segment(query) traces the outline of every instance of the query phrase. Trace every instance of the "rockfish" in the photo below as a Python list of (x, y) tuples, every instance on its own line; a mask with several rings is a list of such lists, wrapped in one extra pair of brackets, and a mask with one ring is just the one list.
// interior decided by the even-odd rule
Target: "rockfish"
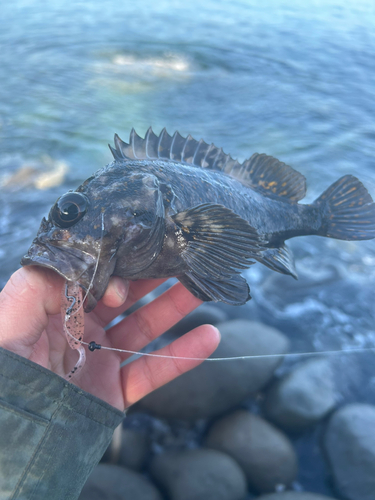
[(40, 228), (27, 254), (21, 261), (22, 265), (38, 265), (53, 269), (67, 280), (78, 282), (85, 291), (90, 288), (84, 311), (91, 311), (104, 293), (110, 277), (115, 275), (131, 280), (170, 277), (175, 276), (194, 295), (205, 301), (219, 301), (233, 305), (241, 305), (250, 299), (249, 287), (241, 272), (257, 261), (278, 272), (297, 277), (292, 254), (285, 244), (285, 240), (302, 235), (316, 235), (346, 240), (365, 240), (375, 238), (375, 205), (368, 191), (356, 177), (345, 174), (311, 204), (299, 204), (306, 191), (305, 177), (291, 167), (270, 156), (256, 153), (241, 164), (214, 145), (188, 137), (184, 138), (177, 132), (172, 136), (164, 130), (157, 137), (150, 127), (143, 140), (133, 129), (128, 144), (115, 135), (115, 148), (110, 147), (115, 161), (96, 172), (74, 191), (70, 191), (59, 198), (51, 209), (47, 219), (43, 218)]

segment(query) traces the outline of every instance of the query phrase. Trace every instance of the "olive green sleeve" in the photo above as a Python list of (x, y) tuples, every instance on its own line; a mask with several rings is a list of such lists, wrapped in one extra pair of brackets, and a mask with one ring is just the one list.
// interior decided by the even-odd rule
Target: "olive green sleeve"
[(84, 484), (93, 467), (99, 462), (111, 439), (114, 430), (122, 421), (124, 414), (101, 400), (81, 390), (50, 371), (13, 353), (0, 348), (0, 500), (16, 499), (21, 500), (62, 500), (77, 499)]

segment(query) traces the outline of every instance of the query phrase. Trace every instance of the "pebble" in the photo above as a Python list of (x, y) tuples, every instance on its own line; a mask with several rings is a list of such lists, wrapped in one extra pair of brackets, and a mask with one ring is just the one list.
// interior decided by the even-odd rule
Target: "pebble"
[(89, 477), (79, 497), (79, 500), (163, 500), (162, 495), (152, 483), (144, 476), (137, 472), (115, 465), (99, 464), (93, 471)]
[(251, 487), (260, 493), (273, 492), (279, 488), (288, 487), (296, 477), (297, 471), (297, 458), (292, 445), (288, 438), (280, 431), (263, 419), (245, 410), (238, 410), (216, 421), (209, 430), (205, 442), (205, 446), (227, 453), (236, 460), (243, 470)]
[(327, 497), (327, 496), (314, 493), (304, 492), (287, 491), (285, 492), (275, 493), (271, 494), (263, 495), (257, 498), (256, 500), (336, 500), (332, 497)]
[(326, 416), (336, 405), (337, 398), (331, 365), (328, 359), (313, 359), (298, 365), (288, 374), (278, 381), (273, 384), (268, 392), (265, 400), (264, 409), (266, 416), (277, 425), (289, 431), (300, 431), (315, 423)]
[[(205, 362), (191, 371), (184, 374), (168, 384), (148, 395), (137, 405), (137, 409), (147, 411), (159, 417), (191, 420), (216, 416), (236, 406), (243, 400), (263, 387), (269, 380), (283, 359), (282, 355), (277, 357)], [(211, 357), (227, 357), (247, 355), (276, 354), (284, 354), (288, 349), (288, 341), (285, 336), (275, 329), (260, 323), (244, 320), (233, 320), (218, 325), (222, 338), (220, 345)]]
[(172, 333), (176, 335), (182, 335), (199, 326), (205, 324), (211, 324), (216, 326), (220, 323), (222, 323), (228, 319), (228, 315), (217, 306), (209, 303), (204, 303), (196, 309), (185, 317), (169, 330), (169, 333)]
[(111, 442), (103, 457), (102, 461), (120, 465), (138, 471), (143, 469), (149, 457), (151, 449), (151, 444), (149, 435), (143, 430), (128, 428), (124, 428), (121, 424), (115, 431)]
[(152, 477), (167, 491), (169, 500), (243, 500), (246, 494), (246, 479), (244, 473), (235, 461), (229, 456), (219, 451), (203, 449), (196, 449), (183, 451), (169, 452), (154, 457), (150, 470)]
[(335, 485), (339, 493), (349, 500), (374, 500), (375, 496), (375, 406), (366, 404), (349, 404), (335, 412), (329, 422), (325, 437), (325, 447), (332, 470)]

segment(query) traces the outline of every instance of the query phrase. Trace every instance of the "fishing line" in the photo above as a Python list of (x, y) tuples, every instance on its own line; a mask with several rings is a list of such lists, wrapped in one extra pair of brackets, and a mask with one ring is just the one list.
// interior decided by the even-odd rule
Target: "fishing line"
[(104, 233), (104, 214), (102, 211), (101, 217), (102, 215), (101, 235), (96, 263), (95, 266), (93, 275), (88, 288), (80, 306), (77, 311), (78, 312), (83, 305), (88, 296), (89, 293), (93, 285), (94, 279), (95, 279), (99, 263), (102, 248), (102, 244)]
[[(217, 361), (238, 360), (270, 358), (305, 356), (316, 356), (326, 354), (330, 355), (357, 352), (365, 352), (372, 351), (375, 355), (375, 348), (358, 348), (338, 350), (318, 351), (277, 354), (244, 355), (240, 356), (224, 357), (208, 358), (190, 357), (166, 355), (153, 353), (148, 353), (103, 346), (93, 341), (89, 342), (80, 341), (81, 345), (86, 345), (91, 352), (98, 350), (107, 350), (135, 355), (146, 356), (151, 357), (172, 359), (176, 359), (196, 361)], [(69, 333), (70, 336), (74, 337)]]
[[(84, 303), (87, 298), (91, 288), (92, 288), (93, 284), (97, 271), (102, 248), (102, 244), (104, 232), (104, 213), (102, 213), (101, 237), (100, 239), (98, 253), (94, 270), (93, 275), (84, 297), (81, 303), (76, 312), (77, 313), (82, 307)], [(69, 318), (71, 312), (76, 302), (75, 296), (67, 296), (67, 290), (68, 286), (66, 283), (65, 288), (65, 294), (66, 298), (72, 300), (71, 306), (67, 309), (65, 317), (65, 323)], [(69, 333), (71, 337), (72, 335)]]

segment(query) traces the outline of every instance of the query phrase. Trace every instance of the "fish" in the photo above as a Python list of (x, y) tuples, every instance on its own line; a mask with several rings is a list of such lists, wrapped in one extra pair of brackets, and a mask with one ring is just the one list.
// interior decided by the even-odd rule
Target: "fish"
[(63, 194), (52, 207), (47, 218), (43, 218), (35, 239), (21, 262), (22, 266), (35, 265), (52, 269), (69, 281), (77, 282), (86, 291), (85, 312), (91, 311), (103, 295), (112, 274), (130, 280), (176, 277), (194, 295), (204, 301), (222, 302), (232, 305), (242, 305), (251, 298), (248, 282), (241, 274), (257, 261), (275, 271), (297, 278), (293, 254), (284, 241), (298, 236), (313, 235), (352, 241), (375, 239), (375, 205), (368, 191), (355, 176), (345, 175), (332, 184), (312, 204), (300, 204), (306, 193), (306, 179), (302, 174), (272, 156), (256, 153), (241, 163), (213, 144), (195, 140), (191, 135), (184, 137), (177, 132), (171, 135), (164, 129), (157, 136), (150, 127), (143, 139), (132, 129), (128, 144), (115, 134), (113, 147), (109, 144), (114, 160), (84, 181), (76, 190)]

